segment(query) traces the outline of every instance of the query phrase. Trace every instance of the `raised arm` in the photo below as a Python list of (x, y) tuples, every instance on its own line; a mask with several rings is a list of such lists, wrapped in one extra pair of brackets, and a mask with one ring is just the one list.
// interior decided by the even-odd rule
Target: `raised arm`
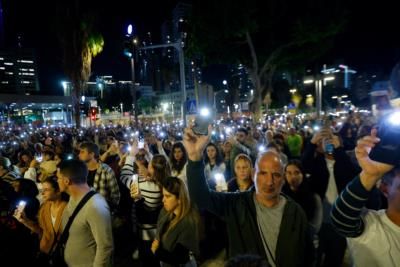
[(369, 152), (374, 145), (379, 142), (379, 138), (376, 137), (376, 131), (373, 131), (372, 135), (359, 140), (355, 150), (357, 159), (359, 164), (362, 169), (360, 176), (355, 178), (346, 188), (340, 195), (336, 201), (331, 213), (332, 222), (333, 224), (339, 232), (348, 237), (356, 237), (361, 235), (364, 230), (364, 223), (361, 216), (361, 211), (368, 199), (371, 190), (375, 187), (378, 180), (387, 172), (391, 170), (394, 166), (374, 161), (369, 158)]
[(232, 205), (231, 202), (238, 198), (236, 194), (215, 192), (209, 189), (204, 173), (204, 164), (202, 160), (202, 153), (209, 141), (212, 128), (210, 126), (208, 131), (210, 135), (206, 136), (201, 136), (195, 135), (191, 129), (186, 129), (185, 132), (183, 143), (187, 151), (189, 160), (187, 167), (187, 180), (190, 197), (198, 206), (201, 209), (206, 209), (219, 216), (223, 217), (227, 208)]

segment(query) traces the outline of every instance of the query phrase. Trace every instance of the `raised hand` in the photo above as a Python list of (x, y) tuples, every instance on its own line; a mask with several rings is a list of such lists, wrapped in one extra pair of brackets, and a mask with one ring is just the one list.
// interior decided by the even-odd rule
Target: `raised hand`
[(210, 141), (212, 129), (212, 125), (209, 125), (208, 130), (208, 135), (196, 135), (192, 130), (192, 128), (186, 128), (185, 131), (183, 139), (183, 143), (188, 154), (189, 159), (192, 161), (198, 161), (202, 159), (202, 154), (205, 148)]
[(369, 154), (371, 150), (380, 140), (376, 135), (376, 129), (373, 129), (370, 136), (366, 136), (358, 141), (355, 150), (356, 157), (360, 166), (362, 170), (360, 177), (362, 183), (367, 190), (371, 190), (375, 185), (378, 180), (387, 172), (391, 170), (395, 166), (387, 164), (371, 160)]

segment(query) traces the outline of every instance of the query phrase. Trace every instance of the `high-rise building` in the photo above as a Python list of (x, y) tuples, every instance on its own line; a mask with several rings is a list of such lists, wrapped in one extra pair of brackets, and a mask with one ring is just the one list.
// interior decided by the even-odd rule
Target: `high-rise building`
[(187, 3), (179, 2), (173, 10), (172, 13), (172, 23), (173, 29), (172, 31), (173, 35), (172, 39), (177, 40), (182, 37), (181, 36), (182, 33), (186, 33), (186, 29), (185, 29), (181, 27), (185, 27), (186, 23), (182, 23), (187, 20), (190, 15), (192, 9), (192, 5)]
[(0, 49), (2, 49), (5, 45), (5, 40), (4, 23), (4, 17), (3, 12), (2, 3), (0, 0)]
[(39, 91), (39, 86), (37, 73), (37, 69), (35, 57), (33, 50), (17, 48), (19, 49), (12, 51), (0, 51), (0, 93), (27, 94), (35, 93)]

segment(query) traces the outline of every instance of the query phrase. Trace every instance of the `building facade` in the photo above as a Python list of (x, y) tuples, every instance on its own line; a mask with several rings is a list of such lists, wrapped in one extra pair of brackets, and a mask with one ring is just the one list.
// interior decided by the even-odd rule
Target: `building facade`
[(0, 51), (0, 93), (25, 94), (34, 94), (40, 91), (39, 85), (37, 69), (35, 57), (33, 50), (25, 49), (19, 49), (12, 51)]

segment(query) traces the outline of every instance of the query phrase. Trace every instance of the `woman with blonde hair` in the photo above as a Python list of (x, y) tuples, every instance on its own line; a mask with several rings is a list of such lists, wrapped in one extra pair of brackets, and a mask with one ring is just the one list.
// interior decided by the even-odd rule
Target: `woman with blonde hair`
[(189, 196), (187, 188), (184, 182), (178, 178), (174, 177), (168, 177), (163, 184), (163, 202), (164, 206), (160, 213), (157, 224), (157, 238), (153, 242), (151, 250), (160, 261), (162, 266), (197, 266), (194, 256), (199, 254), (199, 236), (198, 232), (199, 220), (199, 216), (197, 211), (192, 205)]
[(253, 172), (252, 161), (248, 155), (244, 154), (240, 154), (238, 155), (237, 155), (234, 161), (234, 172), (235, 176), (228, 183), (228, 192), (241, 192), (246, 191), (252, 187), (253, 185), (253, 181), (252, 176)]

